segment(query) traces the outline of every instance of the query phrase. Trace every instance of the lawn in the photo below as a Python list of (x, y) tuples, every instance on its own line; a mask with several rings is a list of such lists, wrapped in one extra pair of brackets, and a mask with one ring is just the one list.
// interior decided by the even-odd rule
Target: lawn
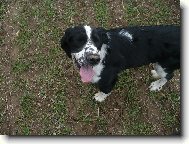
[(93, 1), (87, 0), (83, 1), (59, 0), (43, 0), (39, 1), (35, 0), (3, 0), (0, 4), (0, 134), (13, 135), (167, 135), (180, 134), (182, 131), (181, 127), (180, 84), (180, 70), (175, 71), (175, 77), (159, 92), (150, 92), (148, 87), (153, 80), (150, 73), (153, 68), (152, 65), (126, 70), (119, 75), (119, 80), (112, 92), (111, 96), (101, 103), (95, 102), (92, 98), (98, 90), (93, 84), (86, 85), (81, 82), (79, 74), (73, 67), (72, 62), (60, 48), (60, 40), (66, 28), (80, 24), (86, 24), (99, 27), (111, 28), (132, 25), (149, 25), (172, 24), (180, 25), (180, 9), (179, 0), (99, 0)]

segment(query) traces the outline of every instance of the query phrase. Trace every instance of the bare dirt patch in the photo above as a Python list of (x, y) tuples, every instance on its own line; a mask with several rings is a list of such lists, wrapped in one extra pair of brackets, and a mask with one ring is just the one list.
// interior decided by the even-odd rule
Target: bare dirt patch
[(14, 17), (18, 14), (18, 11), (19, 7), (16, 2), (11, 2), (13, 3), (6, 3), (8, 4), (2, 24), (2, 28), (4, 32), (3, 46), (2, 46), (0, 50), (2, 55), (1, 58), (1, 62), (2, 74), (4, 78), (3, 82), (1, 86), (1, 94), (2, 96), (5, 100), (5, 107), (6, 115), (3, 117), (6, 117), (6, 121), (2, 123), (2, 126), (0, 131), (4, 134), (11, 134), (13, 128), (15, 124), (15, 118), (18, 116), (19, 112), (19, 93), (15, 93), (13, 86), (12, 88), (13, 81), (14, 83), (14, 78), (11, 72), (12, 70), (12, 64), (18, 57), (19, 51), (17, 47), (13, 44), (13, 42), (18, 35), (18, 27), (16, 26), (15, 25), (13, 21)]
[(124, 13), (125, 9), (126, 9), (124, 5), (124, 1), (122, 0), (108, 0), (107, 3), (109, 8), (110, 14), (109, 28), (110, 27), (117, 27), (121, 26), (122, 27), (127, 26), (127, 20), (126, 22)]

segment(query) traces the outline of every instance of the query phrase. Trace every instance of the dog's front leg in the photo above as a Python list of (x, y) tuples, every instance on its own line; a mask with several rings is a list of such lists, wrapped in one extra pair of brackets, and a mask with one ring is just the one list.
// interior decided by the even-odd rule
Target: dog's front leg
[(99, 102), (101, 102), (105, 100), (111, 93), (111, 91), (115, 84), (117, 80), (117, 73), (116, 73), (111, 69), (112, 70), (107, 70), (102, 73), (102, 76), (98, 83), (98, 86), (100, 90), (99, 92), (95, 94), (94, 99)]
[(110, 93), (107, 94), (100, 91), (99, 92), (95, 94), (94, 98), (96, 101), (101, 102), (105, 100), (108, 95), (109, 97)]

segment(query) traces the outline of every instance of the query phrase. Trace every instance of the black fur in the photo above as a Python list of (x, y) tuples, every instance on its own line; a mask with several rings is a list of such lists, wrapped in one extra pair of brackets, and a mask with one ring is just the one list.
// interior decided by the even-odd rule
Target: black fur
[[(162, 25), (158, 26), (139, 26), (122, 28), (118, 28), (107, 30), (100, 28), (93, 28), (92, 35), (92, 39), (96, 47), (100, 50), (103, 43), (108, 45), (108, 51), (104, 60), (103, 63), (105, 66), (101, 74), (101, 78), (97, 84), (102, 92), (106, 94), (110, 93), (117, 80), (118, 73), (124, 69), (138, 67), (152, 63), (157, 63), (162, 66), (167, 74), (166, 77), (167, 81), (172, 78), (174, 70), (180, 68), (180, 26), (175, 26), (171, 25), (167, 26)], [(70, 28), (66, 30), (65, 34), (61, 41), (61, 46), (65, 51), (70, 58), (72, 52), (79, 51), (81, 47), (86, 41), (86, 36), (83, 26), (80, 27)], [(118, 33), (123, 29), (132, 35), (132, 39), (121, 35)]]
[(81, 26), (78, 26), (73, 28), (69, 28), (65, 31), (65, 35), (62, 37), (61, 42), (61, 46), (64, 50), (68, 56), (70, 59), (71, 57), (71, 52), (75, 52), (79, 51), (79, 48), (83, 45), (84, 45), (87, 39), (87, 37), (85, 31)]

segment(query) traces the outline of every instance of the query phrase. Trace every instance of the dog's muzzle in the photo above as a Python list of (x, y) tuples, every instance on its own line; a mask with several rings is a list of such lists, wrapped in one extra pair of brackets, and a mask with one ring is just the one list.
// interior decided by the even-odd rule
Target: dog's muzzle
[(94, 65), (98, 64), (100, 61), (100, 56), (97, 54), (89, 53), (87, 54), (86, 55), (86, 59), (87, 63), (88, 63), (93, 66)]
[(85, 66), (83, 67), (91, 65), (89, 66), (92, 66), (97, 65), (100, 61), (100, 55), (95, 53), (89, 53), (87, 52), (83, 54), (84, 55), (80, 57), (76, 57), (76, 55), (72, 55), (72, 58), (74, 63), (77, 67), (78, 68), (80, 69), (81, 66)]
[(89, 42), (91, 41), (89, 41), (80, 52), (76, 53), (72, 53), (72, 58), (74, 62), (74, 64), (75, 62), (78, 68), (79, 68), (83, 66), (84, 66), (84, 67), (97, 65), (100, 61), (100, 52), (94, 45)]

